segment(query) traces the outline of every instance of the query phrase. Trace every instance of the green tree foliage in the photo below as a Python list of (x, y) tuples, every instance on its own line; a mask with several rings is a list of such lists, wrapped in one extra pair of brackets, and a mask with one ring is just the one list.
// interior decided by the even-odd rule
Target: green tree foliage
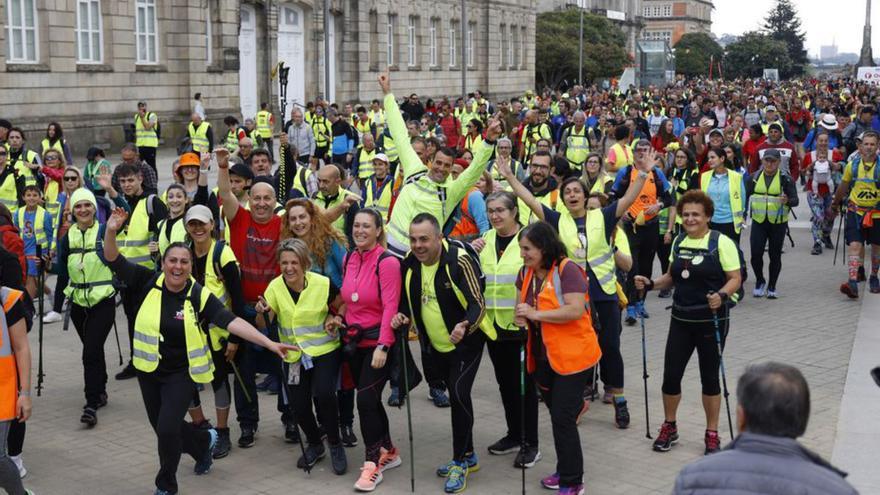
[(682, 36), (674, 48), (676, 68), (676, 72), (691, 77), (708, 75), (710, 58), (715, 61), (716, 67), (712, 74), (718, 75), (717, 64), (721, 62), (724, 54), (723, 48), (706, 33), (687, 33)]
[(808, 63), (807, 53), (804, 47), (805, 35), (801, 28), (801, 22), (797, 12), (790, 0), (776, 0), (776, 4), (770, 11), (764, 25), (764, 31), (773, 39), (784, 42), (791, 64), (791, 68), (784, 72), (780, 67), (780, 77), (787, 78), (802, 75)]
[(747, 32), (741, 36), (738, 41), (727, 46), (723, 69), (725, 78), (748, 77), (748, 78), (761, 77), (765, 68), (778, 68), (781, 77), (785, 77), (784, 74), (791, 74), (793, 63), (787, 52), (787, 45), (782, 41), (774, 39), (768, 35), (758, 32)]
[[(574, 82), (578, 78), (579, 46), (579, 27), (580, 13), (576, 8), (566, 10), (542, 13), (537, 16), (536, 35), (536, 80), (539, 86), (558, 87), (565, 81)], [(595, 78), (619, 76), (631, 60), (625, 48), (625, 37), (621, 29), (605, 18), (590, 14), (584, 14), (584, 32), (583, 75), (586, 82)]]

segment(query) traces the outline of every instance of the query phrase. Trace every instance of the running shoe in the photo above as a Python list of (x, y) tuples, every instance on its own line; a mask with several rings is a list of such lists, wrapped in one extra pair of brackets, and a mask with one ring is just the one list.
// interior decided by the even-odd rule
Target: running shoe
[(451, 407), (450, 401), (443, 388), (435, 388), (431, 387), (429, 391), (429, 399), (433, 402), (436, 407), (441, 408)]
[(862, 282), (866, 281), (866, 274), (864, 266), (859, 266), (858, 271), (858, 282)]
[(760, 298), (766, 296), (767, 294), (766, 284), (762, 282), (756, 282), (756, 285), (753, 291), (753, 297)]
[[(471, 473), (479, 471), (480, 467), (477, 455), (474, 452), (466, 456), (465, 461), (469, 472)], [(453, 465), (455, 461), (450, 461), (445, 464), (438, 467), (436, 474), (440, 477), (447, 477), (449, 473), (450, 469)]]
[(28, 473), (28, 471), (24, 465), (23, 460), (21, 454), (16, 456), (9, 456), (15, 465), (18, 470), (19, 474), (22, 479), (26, 477)]
[(213, 449), (212, 456), (215, 459), (220, 459), (228, 456), (231, 449), (231, 444), (229, 428), (217, 428), (218, 437), (217, 442)]
[(823, 236), (823, 241), (825, 248), (829, 249), (834, 249), (834, 245), (832, 241), (830, 236)]
[(509, 436), (505, 436), (488, 447), (489, 453), (495, 455), (504, 455), (516, 452), (520, 449), (520, 441)]
[(672, 290), (670, 289), (663, 289), (659, 291), (658, 297), (661, 298), (670, 298), (672, 295)]
[(196, 475), (203, 475), (209, 472), (213, 462), (213, 450), (217, 443), (219, 435), (216, 430), (212, 429), (207, 431), (210, 436), (209, 444), (201, 459), (195, 464), (194, 471)]
[(238, 446), (242, 448), (248, 448), (252, 447), (255, 443), (255, 438), (256, 428), (248, 426), (241, 426), (241, 434), (238, 440)]
[(299, 443), (301, 441), (299, 431), (296, 425), (293, 421), (287, 421), (284, 426), (284, 432), (285, 442), (295, 444)]
[(582, 407), (576, 418), (576, 424), (580, 424), (582, 417), (586, 414), (590, 407), (590, 401), (584, 399)]
[(880, 280), (877, 275), (872, 275), (869, 280), (869, 292), (875, 294), (880, 293)]
[(852, 280), (841, 284), (840, 288), (840, 292), (847, 296), (851, 299), (856, 299), (859, 297), (858, 290), (858, 283)]
[(395, 387), (391, 387), (391, 392), (387, 400), (387, 405), (390, 407), (400, 407), (403, 402), (401, 396), (399, 392), (399, 388)]
[(80, 422), (86, 425), (90, 428), (94, 427), (97, 423), (97, 419), (96, 410), (94, 407), (86, 406), (83, 410), (82, 414), (80, 418)]
[(346, 447), (355, 447), (358, 443), (358, 439), (353, 430), (353, 427), (350, 425), (344, 425), (340, 427), (340, 437), (342, 444)]
[(318, 443), (316, 444), (310, 444), (306, 447), (304, 456), (300, 456), (297, 462), (297, 467), (301, 469), (310, 469), (321, 459), (325, 457), (325, 449), (323, 443)]
[(778, 299), (779, 295), (779, 294), (775, 288), (773, 289), (768, 289), (767, 294), (767, 299)]
[(154, 493), (154, 495), (174, 495), (169, 491), (159, 489), (157, 489)]
[(525, 447), (519, 450), (513, 464), (515, 468), (521, 469), (534, 467), (539, 460), (543, 457), (537, 446), (526, 445)]
[(821, 255), (823, 251), (823, 248), (821, 243), (817, 242), (815, 242), (813, 246), (811, 251), (811, 255)]
[(638, 314), (634, 305), (628, 305), (626, 309), (626, 314), (625, 321), (626, 325), (631, 326), (635, 326)]
[(564, 487), (560, 487), (558, 494), (561, 495), (585, 495), (585, 489), (583, 484), (579, 484), (571, 486)]
[(62, 321), (63, 318), (61, 314), (50, 309), (50, 311), (44, 315), (42, 321), (46, 324), (56, 323)]
[(380, 448), (380, 457), (378, 465), (382, 472), (402, 465), (402, 460), (396, 447), (393, 447), (390, 451), (384, 448)]
[(545, 488), (551, 490), (558, 490), (559, 488), (560, 477), (558, 473), (554, 473), (545, 477), (541, 481), (541, 485)]
[(136, 371), (130, 361), (129, 364), (125, 367), (120, 372), (115, 375), (115, 380), (124, 380), (136, 377)]
[(679, 438), (677, 430), (677, 426), (665, 420), (657, 437), (653, 443), (653, 450), (660, 452), (668, 452), (674, 444), (678, 442)]
[(613, 402), (615, 415), (615, 423), (618, 429), (627, 429), (630, 423), (630, 416), (627, 405), (626, 399), (622, 396), (618, 397), (615, 397)]
[(444, 488), (445, 493), (461, 493), (467, 488), (467, 479), (469, 472), (466, 461), (459, 462), (453, 461), (453, 462), (448, 471)]
[(704, 439), (705, 445), (705, 449), (704, 454), (707, 455), (720, 451), (720, 438), (717, 431), (706, 430)]
[(344, 445), (341, 442), (334, 445), (332, 443), (329, 447), (333, 472), (338, 475), (344, 475), (347, 471), (347, 457), (346, 457)]
[(370, 461), (366, 461), (362, 467), (360, 476), (354, 485), (355, 490), (362, 492), (370, 492), (374, 491), (376, 487), (383, 479), (382, 471), (378, 468), (376, 464)]

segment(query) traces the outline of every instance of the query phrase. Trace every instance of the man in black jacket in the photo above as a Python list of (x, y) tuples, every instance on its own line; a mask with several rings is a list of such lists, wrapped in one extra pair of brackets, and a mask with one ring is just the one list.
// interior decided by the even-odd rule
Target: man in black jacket
[[(482, 356), (486, 335), (480, 325), (485, 313), (485, 304), (475, 259), (459, 246), (444, 242), (439, 223), (433, 215), (421, 212), (412, 221), (409, 232), (411, 251), (402, 262), (403, 282), (399, 312), (391, 322), (394, 328), (406, 327), (413, 323), (418, 333), (424, 362), (442, 377), (450, 389), (452, 401), (453, 447), (453, 460), (437, 469), (437, 475), (447, 477), (447, 491), (463, 486), (469, 469), (477, 466), (472, 434), (474, 413), (471, 398), (471, 390)], [(494, 331), (489, 337), (494, 339)]]

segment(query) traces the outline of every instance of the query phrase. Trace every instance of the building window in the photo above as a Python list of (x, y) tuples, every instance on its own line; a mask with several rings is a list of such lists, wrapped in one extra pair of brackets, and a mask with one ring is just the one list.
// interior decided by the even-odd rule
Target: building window
[(379, 64), (380, 63), (378, 55), (378, 39), (379, 35), (378, 26), (378, 15), (376, 11), (370, 11), (368, 16), (369, 30), (369, 61), (371, 70), (378, 70)]
[(449, 66), (452, 67), (456, 66), (456, 51), (457, 43), (456, 45), (457, 35), (457, 22), (450, 19), (450, 25), (448, 33), (449, 39)]
[(657, 5), (643, 6), (643, 16), (647, 18), (658, 18), (663, 17), (665, 18), (672, 17), (672, 4), (661, 4)]
[(434, 67), (438, 66), (438, 46), (437, 41), (439, 20), (433, 17), (430, 21), (429, 40), (430, 44), (429, 51), (430, 65)]
[(397, 20), (397, 16), (393, 14), (389, 14), (388, 17), (387, 28), (386, 51), (387, 66), (391, 66), (395, 65), (395, 55), (396, 51), (395, 40), (395, 35)]
[(8, 0), (7, 4), (8, 48), (8, 61), (15, 63), (36, 63), (38, 59), (38, 44), (36, 0)]
[(417, 45), (416, 30), (417, 18), (413, 16), (410, 16), (408, 22), (407, 33), (408, 45), (407, 43), (408, 57), (408, 66), (415, 66), (417, 61)]
[(77, 5), (77, 15), (76, 36), (78, 48), (77, 59), (77, 63), (100, 63), (102, 60), (102, 31), (100, 9), (100, 0), (78, 0)]
[(137, 57), (136, 62), (140, 64), (154, 64), (158, 62), (157, 51), (157, 41), (156, 0), (136, 0), (136, 41)]
[(672, 15), (672, 6), (668, 4), (662, 6), (662, 16), (665, 17), (671, 17)]
[(519, 49), (520, 57), (518, 64), (520, 68), (525, 68), (526, 58), (526, 42), (527, 32), (525, 27), (521, 27), (519, 42), (520, 42), (520, 51)]
[(516, 37), (517, 27), (511, 25), (507, 42), (507, 67), (513, 67), (514, 63), (514, 38)]
[(467, 67), (474, 67), (474, 45), (475, 41), (474, 39), (475, 23), (468, 23), (467, 40), (467, 47), (466, 51), (467, 57)]
[(507, 38), (507, 27), (504, 23), (500, 25), (499, 34), (500, 43), (499, 50), (499, 67), (504, 67), (505, 63), (506, 48)]
[(519, 28), (513, 25), (511, 36), (513, 48), (512, 49), (511, 67), (514, 68), (518, 66), (520, 57)]
[(205, 41), (206, 51), (206, 65), (213, 65), (213, 46), (212, 39), (213, 35), (212, 22), (212, 0), (208, 0), (206, 12), (206, 37)]
[(645, 31), (642, 36), (643, 40), (664, 41), (671, 41), (672, 37), (672, 31)]

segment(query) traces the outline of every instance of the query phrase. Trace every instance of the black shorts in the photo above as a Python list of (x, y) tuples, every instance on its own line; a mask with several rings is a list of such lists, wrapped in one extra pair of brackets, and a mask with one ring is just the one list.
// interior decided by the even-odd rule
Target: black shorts
[(846, 211), (845, 243), (848, 244), (855, 242), (864, 244), (865, 243), (873, 245), (880, 245), (880, 218), (875, 218), (873, 226), (869, 227), (863, 227), (864, 216), (854, 211)]
[(315, 150), (315, 152), (313, 156), (318, 159), (322, 159), (326, 157), (329, 149), (329, 146), (317, 146)]

